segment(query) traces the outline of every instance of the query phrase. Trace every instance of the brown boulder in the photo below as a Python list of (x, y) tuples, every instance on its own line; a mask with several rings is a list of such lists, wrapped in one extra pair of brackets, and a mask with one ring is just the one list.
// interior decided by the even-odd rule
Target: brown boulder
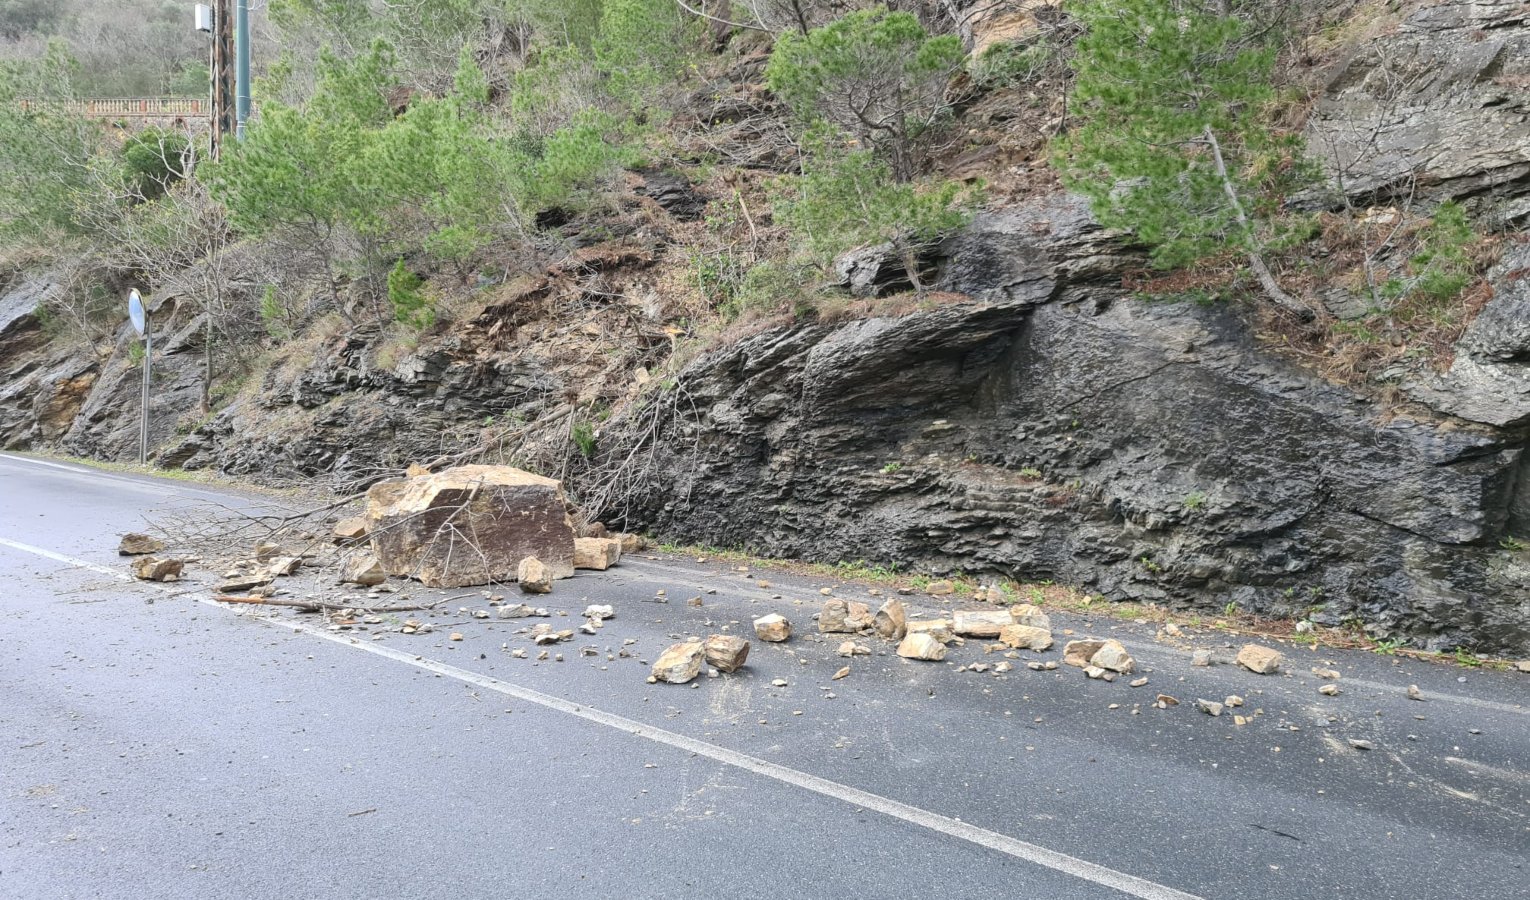
[(940, 661), (944, 659), (946, 651), (946, 646), (929, 633), (918, 632), (908, 634), (900, 643), (897, 649), (897, 654), (901, 657), (912, 659), (931, 661)]
[(989, 609), (991, 610), (967, 611), (958, 610), (953, 613), (953, 630), (957, 635), (975, 637), (998, 637), (1002, 628), (1014, 623), (1009, 610)]
[(1282, 654), (1275, 650), (1255, 644), (1245, 644), (1236, 657), (1237, 663), (1252, 672), (1259, 674), (1273, 674), (1279, 671), (1282, 660)]
[(1069, 641), (1064, 648), (1064, 663), (1082, 668), (1090, 665), (1090, 661), (1097, 652), (1104, 647), (1106, 641), (1089, 639)]
[(756, 635), (760, 640), (768, 642), (783, 642), (788, 640), (791, 636), (792, 631), (790, 623), (787, 619), (779, 614), (770, 614), (754, 620), (753, 624)]
[(366, 518), (358, 516), (343, 519), (336, 524), (332, 531), (332, 537), (335, 542), (345, 542), (358, 541), (366, 537), (368, 533)]
[(674, 684), (683, 684), (692, 680), (699, 674), (704, 655), (704, 647), (700, 641), (688, 641), (675, 644), (666, 649), (655, 662), (652, 667), (651, 676), (654, 680)]
[(1053, 644), (1053, 638), (1050, 630), (1021, 624), (1011, 624), (1001, 629), (998, 636), (1000, 642), (1011, 648), (1038, 651), (1048, 650)]
[(1122, 644), (1114, 639), (1104, 641), (1103, 646), (1090, 657), (1090, 664), (1094, 666), (1123, 674), (1131, 674), (1134, 670), (1135, 664), (1134, 660), (1127, 652)]
[(386, 581), (387, 575), (377, 557), (371, 554), (364, 554), (350, 560), (344, 569), (341, 581), (366, 586), (376, 586)]
[(523, 592), (539, 594), (551, 593), (553, 578), (549, 569), (544, 563), (535, 557), (525, 557), (517, 566), (516, 578)]
[(469, 465), (403, 480), (378, 483), (368, 490), (366, 524), (376, 554), (388, 574), (415, 577), (430, 587), (456, 587), (512, 580), (522, 558), (535, 557), (546, 566), (553, 578), (571, 577), (574, 570), (574, 534), (560, 482), (507, 466)]
[(933, 620), (909, 620), (906, 624), (906, 634), (922, 633), (929, 634), (943, 644), (951, 642), (955, 637), (950, 621), (946, 619), (937, 619)]
[(835, 598), (826, 601), (820, 614), (818, 623), (819, 631), (823, 633), (854, 633), (870, 627), (873, 621), (873, 616), (867, 604), (855, 601), (847, 601)]
[(162, 582), (178, 580), (184, 565), (183, 560), (166, 558), (162, 559), (152, 556), (142, 556), (133, 560), (132, 565), (133, 574), (140, 580)]
[(602, 537), (581, 537), (575, 539), (573, 563), (575, 569), (586, 569), (603, 571), (618, 563), (622, 554), (621, 541)]
[(739, 637), (728, 635), (711, 635), (705, 639), (703, 646), (705, 662), (725, 673), (733, 672), (745, 665), (749, 652), (750, 646), (748, 641)]
[(875, 614), (873, 624), (878, 635), (884, 639), (901, 641), (907, 631), (907, 622), (905, 606), (900, 600), (893, 598), (886, 601)]
[(118, 550), (120, 555), (128, 556), (143, 555), (157, 553), (166, 549), (166, 544), (162, 541), (144, 534), (136, 533), (127, 533), (122, 536)]

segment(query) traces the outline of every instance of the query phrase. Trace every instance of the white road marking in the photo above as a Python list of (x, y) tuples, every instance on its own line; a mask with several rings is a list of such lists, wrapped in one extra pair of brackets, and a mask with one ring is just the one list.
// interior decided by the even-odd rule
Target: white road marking
[[(997, 852), (1145, 900), (1199, 900), (1203, 898), (895, 800), (552, 695), (385, 646), (322, 630), (301, 621), (252, 615), (253, 620), (297, 632), (470, 684), (734, 767)], [(124, 573), (69, 556), (0, 537), (0, 545), (96, 572), (133, 580)], [(207, 595), (198, 595), (198, 602), (227, 611), (229, 607)], [(150, 585), (165, 591), (169, 586)]]
[(106, 480), (135, 491), (159, 496), (172, 495), (196, 495), (225, 501), (227, 496), (178, 483), (158, 485), (146, 482), (126, 476), (75, 465), (66, 464), (10, 454), (0, 454), (0, 460), (49, 468), (79, 477)]

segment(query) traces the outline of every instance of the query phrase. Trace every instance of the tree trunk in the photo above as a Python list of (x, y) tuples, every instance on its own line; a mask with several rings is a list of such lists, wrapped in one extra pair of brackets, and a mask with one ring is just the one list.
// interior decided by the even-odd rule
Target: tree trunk
[[(1281, 288), (1261, 256), (1251, 236), (1246, 250), (1250, 266), (1268, 298), (1277, 305), (1291, 312), (1305, 321), (1315, 318), (1313, 312)], [(1205, 127), (1204, 136), (1213, 153), (1217, 172), (1240, 227), (1251, 234), (1246, 214), (1228, 173), (1218, 140), (1209, 125)]]

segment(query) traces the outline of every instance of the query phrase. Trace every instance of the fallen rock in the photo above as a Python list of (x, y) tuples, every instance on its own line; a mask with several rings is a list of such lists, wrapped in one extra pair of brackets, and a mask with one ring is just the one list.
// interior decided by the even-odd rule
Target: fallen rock
[(850, 674), (851, 670), (850, 666), (845, 666), (836, 671), (836, 672), (831, 678), (831, 680), (840, 680), (846, 677)]
[(918, 660), (939, 661), (944, 659), (946, 651), (945, 645), (931, 634), (926, 632), (914, 632), (906, 635), (900, 643), (897, 649), (897, 654), (901, 657)]
[(298, 556), (302, 555), (294, 551), (290, 551), (280, 544), (272, 541), (260, 541), (255, 544), (254, 551), (254, 556), (257, 562), (269, 562), (279, 558)]
[(853, 657), (859, 655), (871, 655), (871, 649), (865, 645), (857, 643), (853, 641), (844, 641), (837, 647), (837, 655), (843, 657)]
[(252, 575), (234, 575), (221, 582), (215, 589), (216, 592), (225, 594), (250, 591), (270, 583), (271, 578), (263, 574), (256, 574)]
[(647, 542), (641, 535), (626, 533), (622, 533), (615, 536), (615, 538), (619, 543), (621, 551), (625, 554), (638, 552), (646, 548)]
[(768, 642), (785, 642), (791, 637), (792, 631), (790, 622), (784, 617), (779, 614), (769, 614), (754, 620), (753, 624), (757, 639)]
[(610, 605), (599, 605), (591, 604), (586, 607), (582, 615), (586, 618), (599, 619), (603, 620), (607, 619), (611, 619), (615, 617), (614, 607)]
[(520, 561), (516, 573), (516, 578), (522, 591), (527, 593), (542, 594), (551, 593), (553, 576), (549, 567), (536, 557), (528, 556)]
[(1013, 624), (1022, 625), (1051, 631), (1050, 617), (1033, 604), (1017, 604), (1010, 607), (1009, 614)]
[(731, 673), (744, 666), (751, 646), (748, 641), (740, 637), (728, 635), (711, 635), (706, 638), (703, 644), (705, 662), (724, 673)]
[(699, 641), (687, 641), (672, 645), (664, 651), (652, 666), (651, 677), (658, 681), (673, 684), (683, 684), (692, 680), (698, 675), (705, 656), (704, 644)]
[(1130, 682), (1130, 687), (1137, 688), (1147, 685), (1149, 683), (1149, 679), (1144, 676)]
[(928, 634), (943, 644), (951, 642), (955, 637), (950, 621), (945, 619), (937, 619), (933, 620), (909, 620), (906, 624), (906, 634)]
[(1134, 671), (1135, 664), (1134, 660), (1127, 652), (1122, 644), (1118, 640), (1110, 639), (1104, 642), (1100, 649), (1090, 657), (1090, 663), (1094, 666), (1124, 674), (1129, 674)]
[(361, 541), (368, 535), (367, 521), (364, 517), (358, 516), (343, 519), (336, 523), (332, 530), (332, 540), (337, 543)]
[(1159, 708), (1163, 709), (1179, 705), (1179, 701), (1174, 697), (1170, 695), (1159, 693), (1155, 700), (1155, 705)]
[(835, 598), (825, 601), (818, 620), (818, 628), (821, 633), (856, 633), (870, 627), (873, 623), (874, 618), (868, 605), (862, 602), (844, 600)]
[(876, 613), (873, 620), (873, 627), (879, 636), (888, 640), (900, 641), (907, 634), (907, 620), (905, 606), (900, 600), (893, 598), (883, 603)]
[(1102, 667), (1091, 665), (1083, 667), (1083, 671), (1088, 678), (1095, 679), (1114, 680), (1115, 675)]
[(1530, 660), (1522, 660), (1515, 663), (1515, 668), (1521, 673), (1530, 674)]
[(579, 526), (577, 536), (583, 538), (609, 538), (608, 530), (605, 524), (600, 522), (584, 523)]
[(498, 618), (507, 619), (549, 615), (545, 609), (537, 609), (524, 604), (516, 604), (507, 606), (501, 606), (498, 611)]
[(128, 533), (123, 535), (119, 543), (118, 554), (126, 556), (145, 555), (161, 552), (166, 549), (166, 545), (163, 541), (141, 533)]
[(507, 466), (469, 465), (398, 481), (376, 483), (367, 493), (366, 524), (374, 551), (386, 571), (392, 575), (411, 576), (432, 587), (455, 587), (511, 580), (521, 560), (533, 556), (545, 565), (553, 579), (573, 576), (574, 535), (561, 482)]
[(1278, 672), (1282, 659), (1282, 654), (1275, 650), (1255, 644), (1246, 644), (1239, 652), (1236, 659), (1237, 663), (1252, 672), (1259, 674), (1273, 674)]
[(1054, 643), (1050, 630), (1025, 624), (1012, 624), (1001, 628), (998, 637), (999, 641), (1010, 648), (1037, 651), (1048, 650)]
[(1375, 744), (1368, 740), (1351, 738), (1347, 740), (1351, 747), (1363, 751), (1368, 751), (1375, 748)]
[(948, 596), (954, 594), (955, 590), (954, 584), (949, 581), (942, 580), (932, 582), (927, 586), (926, 591), (930, 596)]
[(288, 576), (295, 574), (301, 566), (302, 560), (299, 556), (279, 556), (270, 560), (268, 564), (261, 569), (262, 573), (271, 577)]
[(1222, 715), (1223, 707), (1223, 703), (1202, 699), (1197, 699), (1197, 708), (1201, 711), (1211, 716), (1218, 717)]
[(1064, 648), (1064, 663), (1070, 665), (1082, 668), (1088, 666), (1093, 656), (1103, 648), (1106, 642), (1102, 640), (1089, 639), (1069, 641)]
[(1014, 623), (1009, 610), (960, 610), (953, 613), (953, 630), (957, 635), (975, 637), (997, 637), (1003, 628)]
[(1327, 680), (1335, 680), (1341, 678), (1341, 673), (1335, 670), (1327, 669), (1319, 667), (1312, 667), (1311, 673), (1319, 678)]
[(133, 560), (132, 567), (134, 576), (141, 580), (160, 582), (175, 581), (179, 579), (184, 567), (184, 561), (171, 558), (160, 558), (152, 556), (141, 556)]
[(1425, 699), (1421, 690), (1416, 684), (1410, 684), (1407, 689), (1407, 697), (1411, 700), (1423, 702)]
[(1192, 654), (1191, 662), (1192, 666), (1201, 667), (1209, 667), (1212, 663), (1212, 653), (1208, 650), (1194, 650)]
[(1340, 692), (1340, 688), (1335, 684), (1324, 684), (1318, 688), (1318, 693), (1325, 696), (1337, 696)]
[(574, 540), (573, 565), (575, 569), (585, 569), (603, 571), (618, 563), (623, 553), (620, 540), (601, 537), (581, 537)]
[(363, 554), (352, 558), (347, 562), (340, 580), (345, 583), (351, 583), (367, 586), (374, 586), (379, 585), (386, 581), (387, 575), (381, 563), (375, 555), (369, 554)]

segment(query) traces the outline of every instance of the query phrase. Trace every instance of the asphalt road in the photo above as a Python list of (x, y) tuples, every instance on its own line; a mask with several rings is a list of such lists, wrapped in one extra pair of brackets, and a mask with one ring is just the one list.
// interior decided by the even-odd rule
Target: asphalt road
[[(478, 596), (421, 617), (437, 629), (406, 636), (384, 625), (334, 632), (320, 616), (216, 605), (204, 591), (217, 573), (188, 568), (188, 582), (160, 587), (128, 581), (115, 542), (155, 510), (203, 501), (248, 502), (222, 491), (0, 455), (0, 898), (656, 897), (1447, 898), (1530, 897), (1530, 677), (1357, 653), (1285, 647), (1288, 675), (1258, 677), (1229, 664), (1239, 638), (1212, 631), (1162, 643), (1148, 626), (1054, 614), (1054, 630), (1121, 638), (1151, 680), (1144, 688), (1088, 680), (1075, 668), (1030, 672), (1023, 663), (1061, 653), (1023, 654), (1010, 673), (959, 671), (967, 663), (1003, 661), (972, 640), (939, 664), (901, 660), (873, 638), (874, 655), (846, 661), (833, 653), (843, 636), (813, 633), (820, 587), (867, 600), (866, 587), (655, 555), (558, 583), (554, 594), (533, 601), (569, 617), (483, 621), (459, 610), (491, 608)], [(776, 610), (792, 618), (799, 636), (783, 646), (755, 642), (746, 670), (681, 686), (647, 684), (648, 663), (675, 638), (725, 631), (749, 636), (749, 619)], [(541, 661), (521, 630), (542, 621), (573, 628), (585, 603), (612, 603), (618, 613), (600, 632), (551, 648), (565, 659)], [(1195, 710), (1195, 698), (1245, 697), (1246, 704), (1215, 719)], [(1320, 697), (1310, 666), (1340, 669), (1342, 694)], [(1191, 647), (1215, 649), (1219, 665), (1191, 668)], [(414, 584), (384, 601), (434, 596)], [(1158, 691), (1183, 701), (1167, 710), (1151, 706)], [(316, 578), (291, 589), (344, 591)], [(1419, 684), (1427, 700), (1409, 701), (1406, 685)]]

